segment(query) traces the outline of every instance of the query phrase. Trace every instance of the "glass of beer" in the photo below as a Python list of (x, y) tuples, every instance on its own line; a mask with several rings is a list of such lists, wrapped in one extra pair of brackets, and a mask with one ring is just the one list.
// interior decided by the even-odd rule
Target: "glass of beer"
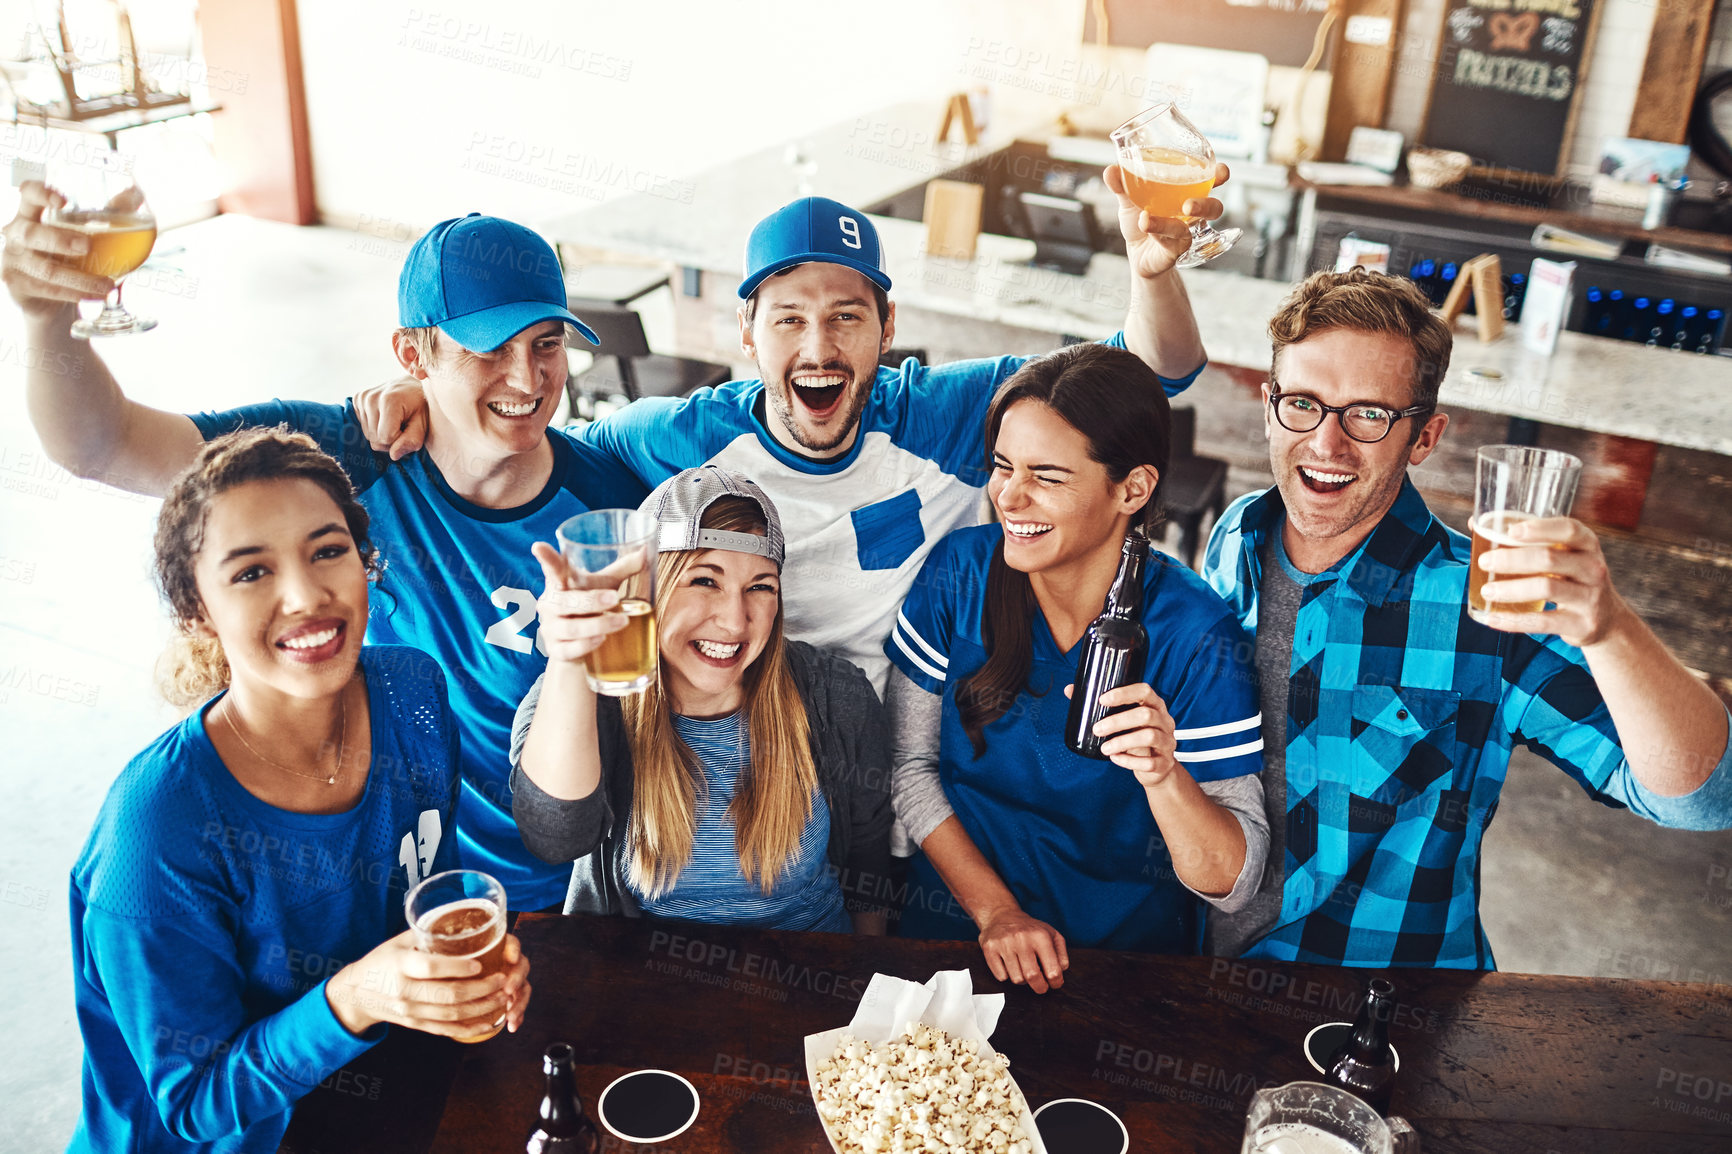
[[(505, 891), (498, 881), (484, 872), (458, 869), (433, 874), (411, 889), (405, 899), (405, 916), (414, 934), (417, 948), (434, 955), (477, 959), (482, 966), (478, 979), (502, 970), (507, 908)], [(457, 1038), (461, 1042), (477, 1044), (498, 1035), (505, 1022), (504, 1016), (481, 1034)]]
[(1543, 600), (1486, 602), (1482, 590), (1488, 579), (1511, 580), (1521, 575), (1509, 573), (1490, 574), (1480, 567), (1480, 558), (1491, 548), (1520, 546), (1524, 543), (1509, 536), (1510, 529), (1521, 521), (1568, 515), (1580, 477), (1581, 459), (1565, 452), (1518, 445), (1492, 445), (1479, 448), (1476, 461), (1476, 503), (1471, 528), (1472, 541), (1468, 587), (1468, 615), (1484, 623), (1490, 613), (1541, 613), (1547, 604)]
[(45, 175), (48, 186), (61, 194), (66, 203), (44, 213), (43, 222), (80, 232), (89, 240), (86, 255), (68, 262), (76, 270), (115, 281), (98, 316), (74, 322), (70, 334), (79, 339), (140, 333), (156, 327), (156, 321), (127, 312), (121, 301), (121, 279), (141, 266), (150, 255), (157, 235), (156, 221), (133, 177), (131, 157), (115, 152), (79, 149), (66, 159), (49, 162)]
[(1111, 132), (1128, 198), (1154, 217), (1178, 218), (1190, 225), (1192, 246), (1174, 262), (1181, 268), (1193, 267), (1226, 253), (1241, 236), (1239, 228), (1217, 231), (1206, 222), (1183, 215), (1182, 208), (1187, 199), (1207, 197), (1213, 185), (1216, 162), (1210, 142), (1179, 112), (1174, 102), (1166, 101), (1137, 115)]
[(1344, 1090), (1314, 1082), (1297, 1082), (1278, 1087), (1261, 1089), (1253, 1095), (1246, 1123), (1241, 1154), (1392, 1154), (1393, 1140), (1390, 1126), (1371, 1106)]
[(644, 690), (653, 682), (658, 665), (658, 647), (654, 601), (659, 525), (651, 515), (635, 510), (594, 510), (568, 519), (556, 531), (561, 551), (581, 589), (617, 589), (620, 599), (616, 609), (627, 616), (627, 625), (609, 636), (586, 657), (587, 679), (594, 692), (611, 696), (624, 696)]

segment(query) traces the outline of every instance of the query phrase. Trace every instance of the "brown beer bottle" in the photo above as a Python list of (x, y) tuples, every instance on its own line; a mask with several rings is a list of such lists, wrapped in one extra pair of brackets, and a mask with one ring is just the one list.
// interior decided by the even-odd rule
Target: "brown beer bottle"
[(1369, 983), (1366, 1000), (1345, 1043), (1326, 1064), (1325, 1083), (1355, 1094), (1382, 1114), (1388, 1114), (1396, 1076), (1395, 1059), (1388, 1038), (1389, 1024), (1394, 1005), (1394, 986), (1385, 978), (1372, 978)]
[(572, 1047), (564, 1042), (547, 1046), (544, 1057), (546, 1088), (539, 1109), (539, 1124), (527, 1141), (526, 1154), (597, 1154), (601, 1146), (598, 1131), (586, 1114), (577, 1091), (573, 1069)]
[(1101, 748), (1103, 740), (1092, 731), (1103, 717), (1127, 707), (1102, 707), (1098, 698), (1107, 691), (1140, 681), (1147, 652), (1147, 634), (1143, 624), (1143, 574), (1149, 551), (1149, 541), (1139, 528), (1132, 528), (1126, 535), (1118, 568), (1101, 613), (1087, 629), (1079, 657), (1064, 733), (1065, 745), (1076, 754), (1105, 761)]

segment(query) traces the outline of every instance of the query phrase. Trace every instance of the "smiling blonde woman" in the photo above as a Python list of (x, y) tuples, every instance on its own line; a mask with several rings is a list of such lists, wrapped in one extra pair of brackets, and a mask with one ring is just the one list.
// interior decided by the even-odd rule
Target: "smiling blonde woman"
[(713, 465), (680, 473), (659, 486), (643, 506), (662, 526), (657, 578), (659, 679), (639, 696), (597, 699), (584, 676), (582, 658), (623, 621), (612, 592), (573, 590), (564, 562), (549, 545), (535, 547), (548, 583), (538, 608), (549, 667), (520, 707), (512, 741), (514, 810), (526, 847), (547, 861), (576, 861), (566, 912), (613, 913), (796, 929), (881, 932), (884, 918), (869, 900), (846, 900), (845, 891), (869, 896), (889, 867), (889, 759), (881, 707), (863, 672), (847, 662), (784, 638), (780, 579), (784, 545), (775, 506), (752, 481)]

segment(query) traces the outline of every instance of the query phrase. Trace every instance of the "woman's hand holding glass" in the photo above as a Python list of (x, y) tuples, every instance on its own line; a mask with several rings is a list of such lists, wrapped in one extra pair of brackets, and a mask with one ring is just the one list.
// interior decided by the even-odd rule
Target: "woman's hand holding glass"
[(333, 1013), (346, 1029), (357, 1037), (380, 1022), (399, 1025), (422, 1032), (456, 1038), (471, 1037), (494, 1028), (503, 1014), (508, 1031), (515, 1032), (523, 1022), (532, 991), (528, 978), (530, 965), (514, 935), (506, 934), (503, 969), (484, 978), (473, 977), (483, 968), (478, 960), (437, 955), (417, 948), (413, 930), (405, 930), (331, 976), (326, 986), (326, 999)]
[[(1104, 717), (1094, 726), (1094, 733), (1109, 740), (1102, 743), (1102, 750), (1114, 764), (1131, 771), (1146, 789), (1153, 789), (1165, 782), (1178, 766), (1174, 756), (1176, 748), (1176, 726), (1163, 701), (1147, 683), (1118, 687), (1101, 695), (1102, 704), (1120, 710)], [(1066, 686), (1066, 698), (1072, 695), (1074, 686)]]
[(531, 550), (544, 571), (544, 591), (538, 602), (538, 644), (550, 662), (580, 663), (609, 635), (625, 627), (627, 616), (615, 610), (620, 598), (617, 590), (605, 588), (581, 589), (571, 568), (559, 551), (549, 544), (536, 541)]

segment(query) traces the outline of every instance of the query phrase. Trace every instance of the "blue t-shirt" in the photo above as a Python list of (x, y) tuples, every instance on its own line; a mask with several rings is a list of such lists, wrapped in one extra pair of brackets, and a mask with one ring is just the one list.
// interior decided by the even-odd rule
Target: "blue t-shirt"
[[(1070, 705), (1063, 688), (1073, 681), (1082, 642), (1062, 652), (1039, 611), (1032, 620), (1032, 662), (1027, 685), (1001, 717), (983, 729), (987, 751), (976, 759), (956, 703), (957, 686), (986, 662), (981, 619), (989, 564), (1002, 536), (999, 525), (959, 529), (934, 548), (884, 647), (889, 659), (918, 686), (943, 697), (939, 769), (946, 796), (962, 826), (1029, 915), (1053, 925), (1074, 945), (1186, 954), (1197, 949), (1200, 901), (1179, 883), (1142, 787), (1131, 772), (1111, 763), (1077, 756), (1063, 745), (1063, 729)], [(1260, 772), (1262, 741), (1252, 645), (1228, 605), (1191, 570), (1152, 550), (1144, 581), (1148, 653), (1143, 679), (1161, 697), (1177, 725), (1177, 761), (1199, 782)], [(910, 906), (917, 927), (924, 912), (945, 907), (924, 897)], [(937, 886), (935, 872), (916, 881)]]
[(370, 449), (351, 406), (275, 401), (192, 418), (206, 439), (241, 428), (283, 425), (308, 434), (342, 463), (372, 519), (371, 535), (387, 566), (371, 605), (368, 641), (412, 645), (437, 658), (450, 679), (451, 702), (462, 736), (463, 780), (456, 821), (460, 865), (492, 874), (505, 886), (513, 910), (538, 910), (563, 902), (570, 866), (549, 865), (525, 850), (513, 820), (509, 787), (509, 733), (517, 706), (545, 665), (544, 653), (537, 652), (536, 603), (543, 576), (529, 549), (534, 540), (553, 542), (559, 523), (592, 508), (638, 507), (648, 490), (615, 460), (555, 430), (548, 433), (554, 452), (553, 472), (539, 496), (515, 509), (491, 509), (472, 504), (454, 493), (425, 450), (396, 463)]
[[(982, 438), (987, 407), (998, 386), (1030, 358), (1006, 356), (924, 367), (910, 357), (899, 369), (879, 368), (853, 446), (834, 460), (816, 461), (783, 448), (765, 428), (763, 380), (738, 380), (682, 398), (646, 398), (579, 431), (578, 437), (621, 460), (651, 487), (685, 469), (711, 463), (744, 473), (775, 502), (786, 542), (782, 599), (789, 636), (842, 656), (862, 669), (882, 697), (889, 669), (881, 645), (931, 546), (953, 529), (985, 520), (984, 487), (989, 476)], [(1185, 378), (1162, 382), (1170, 395), (1185, 389), (1202, 368)], [(1124, 348), (1122, 333), (1103, 343)]]
[(85, 1046), (82, 1117), (69, 1149), (78, 1152), (274, 1151), (298, 1099), (384, 1036), (382, 1028), (357, 1039), (337, 1021), (325, 997), (325, 979), (406, 927), (402, 902), (411, 883), (455, 864), (450, 827), (457, 789), (459, 738), (438, 664), (413, 648), (368, 646), (360, 654), (371, 718), (372, 751), (366, 786), (359, 803), (345, 813), (318, 815), (289, 812), (259, 801), (233, 778), (207, 736), (203, 717), (215, 698), (134, 758), (112, 787), (71, 876), (71, 933), (76, 1010)]
[(670, 890), (653, 898), (633, 890), (645, 913), (655, 917), (784, 929), (847, 932), (851, 929), (838, 880), (827, 861), (830, 824), (829, 808), (821, 794), (814, 790), (811, 816), (801, 836), (796, 856), (785, 864), (769, 895), (742, 871), (736, 841), (736, 827), (728, 812), (741, 773), (750, 766), (750, 742), (745, 711), (741, 710), (723, 718), (708, 720), (674, 715), (674, 728), (695, 754), (703, 770), (705, 791), (697, 800), (698, 817), (691, 858)]

